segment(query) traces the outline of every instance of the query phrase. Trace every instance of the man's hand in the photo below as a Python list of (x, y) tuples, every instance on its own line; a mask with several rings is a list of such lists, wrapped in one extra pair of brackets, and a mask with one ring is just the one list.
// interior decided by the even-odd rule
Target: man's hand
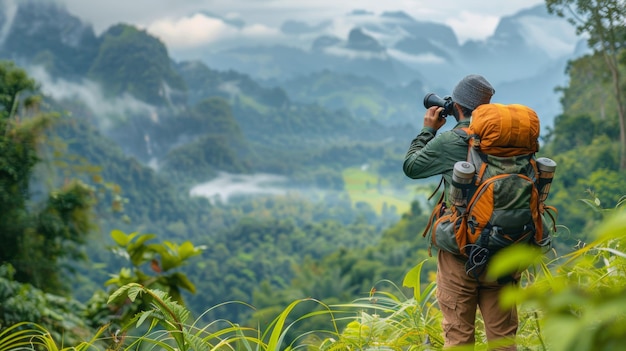
[(424, 127), (428, 127), (432, 128), (436, 131), (442, 127), (446, 123), (446, 119), (440, 117), (440, 113), (443, 111), (443, 107), (433, 106), (426, 110), (424, 117), (424, 124), (423, 122)]

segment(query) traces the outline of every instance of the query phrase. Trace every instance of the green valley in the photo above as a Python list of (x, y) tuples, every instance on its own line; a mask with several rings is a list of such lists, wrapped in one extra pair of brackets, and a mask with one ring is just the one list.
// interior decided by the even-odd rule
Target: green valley
[[(436, 254), (421, 234), (429, 221), (439, 177), (415, 181), (403, 175), (402, 163), (411, 141), (421, 128), (421, 97), (427, 84), (418, 79), (400, 86), (374, 78), (325, 70), (284, 81), (262, 80), (237, 71), (215, 69), (199, 60), (173, 60), (165, 43), (148, 31), (129, 24), (117, 24), (98, 33), (53, 3), (30, 2), (15, 6), (16, 25), (7, 23), (0, 51), (0, 231), (0, 350), (146, 350), (441, 350), (441, 315), (435, 296)], [(619, 26), (614, 76), (606, 68), (606, 58), (598, 49), (568, 63), (568, 86), (557, 87), (550, 99), (559, 101), (563, 112), (555, 117), (553, 126), (542, 128), (540, 156), (553, 158), (558, 166), (548, 201), (558, 209), (558, 229), (550, 252), (514, 251), (503, 254), (497, 267), (503, 271), (522, 261), (533, 267), (524, 273), (522, 288), (507, 291), (506, 301), (521, 301), (519, 343), (526, 350), (612, 350), (624, 343), (625, 230), (626, 176), (622, 162), (625, 140), (620, 112), (626, 72), (625, 26)], [(477, 333), (481, 349), (487, 349), (482, 329)]]

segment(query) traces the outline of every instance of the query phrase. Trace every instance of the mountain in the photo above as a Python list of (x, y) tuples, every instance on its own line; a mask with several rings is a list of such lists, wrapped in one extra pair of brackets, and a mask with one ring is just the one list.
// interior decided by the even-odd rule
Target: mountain
[(371, 77), (346, 73), (338, 73), (324, 70), (319, 72), (304, 75), (285, 81), (281, 85), (293, 100), (312, 103), (316, 102), (330, 109), (346, 109), (352, 112), (355, 118), (360, 121), (374, 120), (387, 125), (400, 125), (404, 122), (408, 124), (414, 122), (414, 113), (423, 107), (421, 96), (426, 90), (421, 80), (415, 80), (405, 86), (388, 86)]
[[(530, 10), (503, 20), (496, 34), (487, 41), (459, 44), (452, 30), (444, 25), (417, 21), (400, 11), (377, 16), (362, 10), (348, 14), (354, 25), (343, 36), (327, 32), (333, 21), (325, 21), (316, 26), (287, 21), (282, 32), (308, 46), (264, 45), (242, 46), (178, 61), (171, 49), (149, 31), (126, 24), (115, 24), (97, 36), (91, 27), (61, 7), (48, 2), (0, 2), (0, 58), (15, 60), (41, 82), (49, 108), (63, 116), (56, 135), (68, 146), (58, 153), (76, 164), (74, 169), (97, 169), (102, 182), (98, 198), (103, 208), (111, 196), (124, 207), (124, 214), (103, 211), (104, 229), (120, 228), (126, 232), (155, 232), (162, 238), (188, 240), (208, 247), (207, 257), (191, 268), (198, 287), (195, 312), (230, 300), (251, 303), (261, 282), (270, 282), (269, 291), (284, 291), (296, 273), (292, 270), (307, 256), (316, 261), (339, 248), (338, 257), (351, 247), (376, 245), (384, 226), (410, 212), (411, 224), (399, 224), (410, 238), (427, 221), (417, 200), (409, 211), (404, 206), (430, 189), (429, 178), (418, 184), (403, 175), (401, 165), (406, 148), (417, 131), (423, 111), (421, 100), (429, 90), (446, 95), (455, 81), (469, 69), (493, 70), (498, 100), (527, 101), (530, 106), (547, 110), (558, 100), (551, 90), (561, 78), (565, 56), (540, 40), (552, 19)], [(388, 260), (371, 266), (356, 262), (349, 267), (394, 267), (397, 273), (409, 268), (399, 262), (426, 249), (400, 240), (400, 251), (388, 246), (371, 252)], [(281, 196), (249, 197), (263, 186), (248, 191), (250, 179), (267, 184)], [(238, 320), (245, 312), (229, 312), (228, 320)], [(196, 198), (192, 189), (214, 188)], [(373, 282), (358, 274), (358, 281), (368, 285)], [(117, 268), (121, 261), (117, 258), (106, 263)], [(102, 251), (104, 240), (91, 243)], [(236, 28), (244, 26), (239, 20), (230, 22)], [(360, 294), (368, 289), (354, 285)], [(515, 61), (525, 54), (527, 62)], [(93, 275), (94, 266), (84, 269)]]
[[(355, 73), (359, 71), (346, 72), (340, 66), (349, 62), (359, 66), (359, 60), (376, 60), (381, 68), (385, 65), (396, 65), (402, 69), (414, 72), (405, 77), (399, 69), (382, 81), (386, 83), (406, 83), (418, 77), (425, 77), (430, 86), (455, 84), (459, 75), (469, 71), (482, 73), (497, 84), (537, 73), (556, 60), (574, 56), (578, 39), (571, 25), (565, 20), (548, 13), (544, 5), (539, 5), (501, 19), (493, 35), (483, 41), (469, 41), (461, 45), (451, 28), (443, 24), (416, 20), (404, 12), (386, 12), (378, 16), (366, 11), (354, 11), (343, 17), (330, 19), (315, 26), (288, 20), (281, 28), (286, 37), (281, 45), (241, 45), (231, 48), (207, 51), (201, 58), (211, 67), (219, 69), (232, 69), (249, 74), (254, 78), (282, 80), (293, 78), (294, 71), (300, 75), (318, 71), (325, 68), (340, 73)], [(333, 33), (333, 21), (353, 27), (345, 38)], [(382, 72), (361, 70), (359, 74), (382, 77)], [(289, 57), (293, 59), (291, 65), (283, 66), (276, 63), (286, 63)], [(258, 50), (260, 55), (255, 60), (251, 55)], [(299, 71), (291, 67), (298, 66)]]
[[(447, 94), (461, 77), (470, 73), (484, 74), (496, 87), (495, 102), (510, 103), (524, 103), (536, 109), (544, 122), (550, 124), (553, 117), (559, 113), (558, 98), (551, 96), (551, 102), (546, 102), (546, 94), (552, 95), (555, 87), (564, 85), (566, 81), (565, 70), (568, 61), (580, 55), (584, 42), (575, 35), (574, 28), (564, 19), (548, 14), (544, 5), (539, 5), (501, 19), (493, 35), (482, 41), (469, 41), (461, 44), (451, 28), (442, 24), (416, 20), (404, 12), (386, 12), (378, 16), (366, 11), (354, 11), (341, 18), (328, 19), (315, 26), (289, 20), (280, 28), (286, 37), (280, 45), (244, 44), (223, 49), (206, 48), (205, 52), (195, 49), (195, 54), (212, 68), (223, 70), (236, 70), (266, 83), (280, 85), (289, 81), (291, 93), (295, 88), (293, 83), (299, 80), (306, 83), (302, 78), (326, 71), (341, 75), (367, 76), (375, 79), (382, 86), (410, 89), (409, 85), (418, 80), (422, 89), (413, 91), (414, 98), (419, 102), (424, 93), (431, 91)], [(353, 26), (346, 36), (335, 35), (332, 30), (335, 22)], [(395, 121), (402, 124), (407, 121), (406, 117)], [(524, 90), (529, 88), (534, 95)]]
[(102, 34), (98, 53), (90, 66), (87, 77), (101, 82), (104, 90), (111, 96), (119, 96), (127, 93), (149, 104), (156, 106), (161, 106), (165, 104), (176, 105), (186, 103), (186, 87), (183, 80), (174, 69), (174, 65), (164, 44), (159, 40), (144, 31), (128, 25), (119, 24), (110, 28)]
[(93, 28), (74, 16), (68, 13), (64, 7), (51, 4), (44, 6), (35, 2), (25, 1), (14, 7), (10, 6), (13, 2), (6, 2), (5, 6), (0, 6), (0, 18), (5, 17), (0, 28), (0, 57), (13, 60), (19, 64), (24, 63), (34, 64), (43, 66), (50, 74), (74, 79), (84, 75), (89, 68), (91, 61), (96, 57), (98, 48), (100, 44), (94, 33)]
[[(167, 55), (201, 61), (213, 70), (238, 72), (271, 89), (289, 84), (289, 89), (283, 89), (287, 97), (295, 101), (316, 102), (329, 109), (346, 108), (359, 119), (376, 119), (384, 124), (397, 126), (409, 123), (419, 129), (422, 97), (431, 91), (446, 96), (461, 77), (470, 73), (484, 74), (496, 87), (495, 102), (526, 104), (536, 109), (545, 125), (551, 125), (553, 117), (560, 113), (558, 99), (553, 96), (554, 88), (566, 84), (565, 69), (568, 61), (584, 52), (584, 42), (576, 37), (573, 27), (563, 19), (547, 13), (544, 5), (539, 5), (502, 18), (493, 34), (485, 40), (461, 43), (448, 25), (418, 20), (401, 11), (383, 13), (379, 15), (363, 10), (355, 10), (345, 15), (311, 24), (290, 20), (282, 23), (280, 40), (267, 43), (262, 40), (232, 41), (225, 47), (208, 45), (184, 49), (168, 49), (157, 39), (144, 41), (143, 45), (151, 45), (155, 49), (126, 74), (120, 69), (115, 77), (117, 66), (93, 68), (94, 60), (108, 52), (112, 59), (117, 55), (115, 46), (126, 38), (111, 28), (108, 35), (95, 36), (92, 28), (60, 7), (39, 2), (25, 1), (14, 7), (4, 6), (0, 12), (7, 19), (0, 28), (0, 56), (21, 62), (27, 57), (30, 64), (43, 65), (52, 76), (79, 77), (86, 72), (127, 87), (105, 85), (107, 91), (115, 93), (139, 89), (131, 94), (151, 104), (179, 104), (191, 90), (185, 90), (176, 74), (168, 70)], [(305, 93), (321, 72), (329, 72), (340, 77), (355, 77), (354, 85), (362, 78), (372, 78), (380, 88), (389, 92), (407, 91), (403, 100), (397, 97), (390, 101), (387, 93), (384, 102), (362, 103), (373, 97), (371, 93), (347, 97), (346, 92), (330, 86), (317, 102)], [(132, 76), (153, 76), (146, 71), (155, 71), (154, 64), (164, 68), (157, 84), (151, 87), (152, 91), (122, 83)], [(233, 31), (241, 31), (247, 27), (243, 19), (234, 20), (203, 11), (191, 15), (218, 21)], [(136, 35), (145, 37), (147, 33), (138, 29)], [(100, 41), (105, 41), (108, 47), (104, 53)], [(124, 45), (129, 52), (137, 50)]]
[[(62, 109), (75, 116), (88, 120), (128, 155), (182, 183), (206, 181), (221, 171), (236, 173), (271, 172), (291, 175), (307, 184), (316, 173), (332, 172), (332, 179), (339, 178), (342, 168), (371, 162), (372, 152), (392, 136), (398, 135), (398, 128), (387, 128), (374, 118), (358, 117), (340, 105), (329, 108), (309, 99), (292, 99), (283, 88), (259, 83), (249, 75), (232, 70), (218, 71), (199, 61), (173, 61), (164, 43), (146, 31), (127, 24), (115, 24), (96, 37), (90, 27), (55, 3), (26, 1), (20, 3), (13, 15), (6, 40), (0, 44), (0, 58), (16, 60), (29, 70)], [(383, 49), (370, 37), (355, 29), (348, 44), (351, 49), (367, 52)], [(349, 165), (330, 161), (338, 145), (351, 155)], [(71, 72), (59, 65), (70, 52), (76, 61)], [(349, 149), (362, 138), (368, 141), (354, 153)], [(344, 86), (358, 85), (358, 78), (348, 76)], [(66, 29), (73, 33), (72, 38), (84, 38), (78, 41), (67, 41)], [(320, 168), (326, 161), (334, 166), (325, 170)], [(30, 27), (16, 25), (30, 19)], [(49, 65), (42, 64), (39, 59), (47, 56)], [(376, 104), (388, 105), (385, 97)]]
[[(354, 11), (339, 20), (352, 26), (343, 37), (332, 32), (334, 18), (315, 25), (286, 21), (280, 29), (287, 38), (281, 45), (248, 45), (206, 53), (193, 60), (177, 61), (172, 58), (176, 53), (147, 31), (128, 24), (116, 24), (97, 36), (90, 26), (54, 3), (25, 1), (14, 7), (0, 6), (0, 15), (7, 20), (0, 28), (0, 57), (15, 60), (35, 72), (34, 67), (43, 67), (49, 76), (35, 76), (54, 97), (63, 101), (76, 116), (86, 116), (126, 153), (182, 182), (201, 182), (223, 171), (242, 173), (266, 172), (292, 175), (305, 183), (311, 180), (311, 174), (329, 165), (335, 179), (343, 164), (335, 162), (337, 147), (349, 153), (356, 143), (364, 142), (350, 160), (352, 166), (383, 162), (374, 158), (370, 148), (392, 148), (399, 153), (421, 126), (422, 98), (429, 91), (445, 96), (459, 77), (472, 71), (485, 74), (496, 86), (494, 101), (524, 103), (536, 109), (545, 127), (559, 112), (559, 102), (553, 89), (564, 84), (564, 69), (568, 59), (584, 50), (584, 44), (571, 49), (575, 40), (568, 42), (572, 29), (562, 20), (548, 15), (543, 7), (539, 6), (502, 19), (493, 36), (484, 41), (470, 41), (461, 45), (451, 28), (446, 25), (416, 20), (404, 12), (388, 12), (378, 16), (366, 11)], [(225, 21), (227, 25), (240, 29), (246, 25), (240, 21)], [(396, 170), (383, 166), (393, 175)]]

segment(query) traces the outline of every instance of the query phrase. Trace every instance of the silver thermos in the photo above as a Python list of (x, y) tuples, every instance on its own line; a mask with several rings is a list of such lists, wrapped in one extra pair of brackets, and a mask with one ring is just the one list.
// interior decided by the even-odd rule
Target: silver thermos
[(453, 170), (452, 181), (450, 189), (450, 200), (453, 205), (457, 207), (465, 207), (468, 201), (467, 196), (469, 186), (473, 180), (475, 172), (475, 167), (471, 163), (464, 161), (460, 161), (455, 163)]
[(539, 192), (539, 199), (541, 203), (544, 203), (548, 196), (551, 185), (557, 165), (556, 162), (551, 159), (545, 157), (541, 157), (536, 160), (538, 170), (539, 170), (538, 188)]

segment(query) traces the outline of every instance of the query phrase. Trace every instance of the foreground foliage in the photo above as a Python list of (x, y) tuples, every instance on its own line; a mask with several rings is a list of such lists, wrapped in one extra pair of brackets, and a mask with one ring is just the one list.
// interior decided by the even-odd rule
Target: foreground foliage
[[(42, 98), (38, 93), (38, 86), (25, 72), (12, 63), (0, 61), (0, 242), (0, 263), (9, 263), (15, 270), (14, 276), (17, 281), (29, 283), (49, 292), (59, 293), (68, 290), (67, 281), (61, 277), (62, 258), (82, 259), (80, 247), (85, 243), (87, 235), (93, 228), (91, 209), (93, 205), (93, 190), (84, 183), (68, 177), (62, 185), (57, 187), (41, 186), (36, 190), (31, 182), (36, 173), (36, 166), (41, 163), (41, 152), (42, 146), (53, 123), (58, 117), (57, 113), (42, 112)], [(33, 194), (39, 195), (34, 200)]]
[[(424, 260), (406, 275), (402, 285), (413, 290), (413, 297), (404, 296), (399, 288), (393, 293), (373, 289), (368, 296), (346, 304), (327, 305), (312, 299), (295, 300), (269, 323), (255, 328), (242, 326), (229, 321), (218, 320), (202, 325), (199, 318), (190, 323), (190, 312), (165, 292), (133, 283), (122, 286), (109, 297), (109, 303), (125, 298), (131, 301), (141, 301), (146, 308), (140, 311), (112, 337), (103, 335), (102, 329), (96, 332), (94, 337), (77, 345), (74, 350), (104, 350), (108, 348), (133, 350), (143, 347), (147, 349), (180, 350), (279, 350), (302, 349), (331, 350), (439, 350), (443, 343), (440, 326), (441, 316), (434, 298), (435, 282), (423, 285), (421, 276)], [(626, 255), (623, 249), (626, 244), (626, 210), (619, 208), (608, 213), (595, 233), (595, 240), (581, 246), (572, 253), (555, 258), (530, 248), (519, 246), (509, 248), (496, 256), (489, 273), (497, 276), (520, 265), (531, 265), (521, 285), (506, 292), (503, 299), (505, 304), (516, 302), (520, 305), (520, 328), (517, 339), (519, 350), (612, 350), (626, 342)], [(36, 350), (59, 350), (48, 330), (36, 324), (19, 323), (0, 334), (0, 350), (8, 350), (19, 344), (21, 349)], [(287, 336), (291, 328), (312, 318), (323, 318), (328, 326), (323, 330), (311, 330), (303, 333), (289, 342)], [(310, 302), (321, 308), (300, 315), (296, 314), (297, 306)], [(478, 349), (488, 349), (479, 320), (477, 333)]]
[(525, 310), (537, 316), (536, 338), (545, 340), (547, 346), (543, 349), (559, 351), (564, 350), (611, 350), (620, 349), (626, 340), (626, 250), (626, 211), (622, 209), (613, 214), (599, 226), (595, 240), (587, 244), (581, 243), (581, 248), (570, 254), (559, 258), (553, 268), (543, 264), (530, 285), (510, 292), (509, 298), (514, 298), (522, 302)]

